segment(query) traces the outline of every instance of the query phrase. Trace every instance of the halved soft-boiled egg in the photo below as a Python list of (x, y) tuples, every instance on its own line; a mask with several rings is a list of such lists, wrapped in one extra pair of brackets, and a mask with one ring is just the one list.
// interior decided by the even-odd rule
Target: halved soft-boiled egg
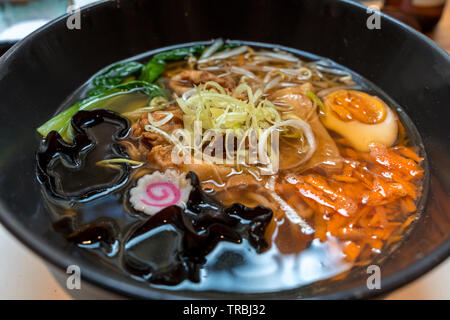
[(324, 110), (322, 110), (322, 122), (326, 128), (336, 132), (346, 139), (351, 146), (360, 151), (369, 151), (369, 145), (372, 143), (380, 143), (388, 147), (394, 144), (398, 135), (398, 127), (397, 118), (393, 111), (379, 98), (360, 91), (352, 90), (337, 90), (325, 96), (323, 100)]

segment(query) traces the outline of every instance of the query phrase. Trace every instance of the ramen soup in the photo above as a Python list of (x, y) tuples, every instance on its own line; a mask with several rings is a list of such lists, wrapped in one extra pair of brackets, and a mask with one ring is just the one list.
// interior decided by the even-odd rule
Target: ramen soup
[(218, 40), (209, 43), (165, 49), (109, 66), (97, 74), (74, 94), (63, 110), (36, 130), (42, 135), (42, 143), (36, 155), (38, 180), (42, 186), (55, 227), (68, 241), (88, 250), (104, 263), (109, 263), (131, 277), (155, 287), (176, 290), (207, 290), (249, 293), (297, 288), (324, 279), (341, 279), (358, 266), (363, 266), (389, 254), (405, 235), (418, 216), (424, 173), (424, 154), (413, 126), (398, 106), (373, 85), (354, 73), (328, 60), (285, 48), (260, 44), (256, 46)]

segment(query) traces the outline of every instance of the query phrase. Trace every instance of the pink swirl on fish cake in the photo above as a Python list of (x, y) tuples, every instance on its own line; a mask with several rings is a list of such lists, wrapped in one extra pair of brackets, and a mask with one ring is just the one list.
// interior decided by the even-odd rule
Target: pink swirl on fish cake
[(148, 206), (159, 207), (166, 207), (177, 204), (181, 197), (181, 192), (179, 188), (175, 185), (171, 183), (167, 182), (157, 182), (149, 184), (146, 188), (145, 197), (141, 199), (141, 202)]

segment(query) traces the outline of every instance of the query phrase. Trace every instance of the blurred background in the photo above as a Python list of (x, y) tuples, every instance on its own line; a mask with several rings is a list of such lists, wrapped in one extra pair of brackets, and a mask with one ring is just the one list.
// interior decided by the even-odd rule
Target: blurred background
[[(98, 2), (95, 0), (0, 0), (0, 54), (2, 54), (16, 42), (49, 21), (65, 13), (70, 6), (81, 7), (88, 4)], [(444, 17), (449, 15), (445, 5), (448, 0), (380, 0), (376, 1), (358, 0), (352, 0), (368, 6), (379, 8), (385, 13), (399, 20), (428, 35), (440, 44), (448, 51), (450, 50), (450, 39), (446, 34), (450, 29), (450, 20)], [(445, 23), (439, 23), (441, 19)]]
[(94, 0), (0, 0), (0, 54), (3, 53), (16, 42), (48, 22), (53, 19), (66, 13), (71, 6), (81, 7), (97, 1)]
[[(0, 251), (4, 258), (0, 259), (0, 299), (70, 299), (70, 296), (65, 289), (61, 287), (48, 270), (45, 264), (33, 253), (19, 242), (0, 225)], [(12, 45), (51, 20), (66, 13), (70, 6), (80, 7), (97, 1), (94, 0), (0, 0), (0, 56), (9, 49)], [(380, 7), (382, 11), (424, 33), (450, 53), (450, 5), (446, 5), (446, 0), (396, 0), (374, 1), (355, 1), (366, 5)], [(388, 295), (386, 299), (450, 299), (450, 260), (448, 259), (432, 271), (408, 285)]]

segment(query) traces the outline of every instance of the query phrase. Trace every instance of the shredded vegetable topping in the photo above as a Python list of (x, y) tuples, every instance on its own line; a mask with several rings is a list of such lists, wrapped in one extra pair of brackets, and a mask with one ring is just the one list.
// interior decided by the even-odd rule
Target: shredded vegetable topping
[[(201, 129), (205, 131), (210, 130), (220, 134), (227, 134), (230, 129), (239, 137), (255, 135), (258, 140), (257, 145), (257, 150), (262, 162), (267, 164), (271, 162), (268, 156), (268, 152), (272, 153), (277, 151), (269, 148), (270, 144), (270, 136), (276, 133), (287, 139), (297, 139), (308, 143), (304, 148), (299, 148), (298, 152), (302, 155), (300, 160), (291, 165), (298, 166), (309, 160), (317, 149), (315, 137), (309, 124), (304, 120), (294, 115), (288, 116), (280, 114), (279, 107), (263, 97), (261, 89), (254, 90), (244, 82), (237, 86), (231, 93), (215, 81), (208, 81), (184, 93), (182, 97), (175, 99), (183, 113), (183, 127), (192, 137), (200, 121)], [(163, 130), (162, 126), (170, 122), (173, 117), (173, 113), (167, 112), (162, 119), (155, 121), (152, 115), (148, 112), (148, 123), (144, 127), (146, 131), (158, 134), (171, 144), (185, 150), (186, 146), (181, 146), (178, 140), (169, 133)], [(244, 138), (238, 148), (244, 154), (248, 154), (248, 150), (241, 149), (246, 140)], [(207, 134), (202, 140), (202, 144), (210, 138)]]
[(143, 162), (133, 160), (124, 158), (116, 158), (112, 159), (109, 159), (103, 160), (96, 162), (96, 165), (102, 166), (115, 167), (118, 165), (123, 164), (128, 164), (135, 168), (136, 168), (143, 165)]
[(421, 193), (421, 187), (415, 183), (423, 176), (424, 172), (419, 164), (423, 160), (412, 149), (405, 147), (397, 147), (387, 148), (382, 145), (373, 144), (369, 154), (348, 148), (343, 148), (342, 152), (345, 158), (345, 162), (341, 172), (329, 177), (324, 177), (317, 174), (299, 175), (290, 176), (287, 180), (287, 184), (275, 186), (278, 192), (286, 192), (291, 189), (316, 212), (315, 219), (315, 236), (325, 242), (330, 234), (346, 242), (344, 252), (346, 259), (353, 262), (360, 256), (367, 258), (371, 251), (379, 252), (387, 244), (399, 240), (402, 233), (417, 216), (411, 214), (417, 210), (415, 202)]
[(261, 99), (262, 91), (258, 90), (255, 92), (245, 83), (239, 85), (234, 91), (232, 95), (228, 94), (225, 89), (215, 82), (208, 82), (203, 85), (200, 85), (183, 98), (178, 98), (177, 103), (184, 113), (184, 125), (185, 129), (193, 128), (193, 121), (201, 121), (204, 130), (212, 129), (220, 131), (228, 129), (236, 130), (241, 129), (245, 131), (253, 128), (258, 135), (264, 130), (281, 121), (281, 116), (274, 104), (266, 99)]

